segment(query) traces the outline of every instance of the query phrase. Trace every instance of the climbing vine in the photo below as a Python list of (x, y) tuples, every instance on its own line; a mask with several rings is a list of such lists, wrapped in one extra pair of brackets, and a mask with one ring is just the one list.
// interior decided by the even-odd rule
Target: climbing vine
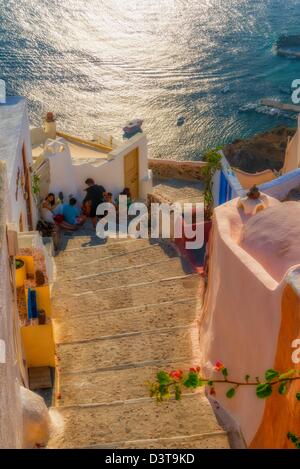
[(221, 161), (222, 157), (218, 151), (222, 148), (218, 146), (218, 148), (210, 150), (206, 153), (203, 159), (207, 164), (203, 167), (202, 171), (202, 175), (204, 182), (204, 189), (203, 196), (204, 200), (205, 216), (206, 220), (210, 219), (212, 215), (214, 205), (213, 190), (213, 178), (216, 172), (221, 169)]
[[(280, 373), (273, 369), (267, 370), (262, 381), (258, 377), (252, 378), (247, 374), (242, 381), (239, 381), (230, 379), (228, 370), (223, 363), (217, 362), (214, 367), (214, 371), (219, 372), (221, 377), (217, 379), (208, 379), (201, 376), (201, 371), (200, 367), (190, 368), (187, 373), (180, 369), (168, 372), (164, 370), (158, 371), (155, 382), (148, 382), (150, 396), (156, 398), (157, 402), (161, 402), (173, 398), (180, 401), (184, 389), (194, 390), (199, 387), (208, 386), (210, 395), (216, 396), (216, 385), (221, 384), (227, 384), (226, 397), (230, 399), (234, 398), (240, 387), (245, 386), (249, 386), (255, 388), (256, 396), (260, 399), (266, 399), (270, 397), (274, 391), (284, 396), (288, 391), (290, 384), (295, 381), (300, 381), (300, 370), (292, 369), (284, 373)], [(294, 434), (289, 432), (287, 436), (290, 441), (300, 450), (300, 438)], [(294, 397), (300, 402), (300, 391)]]
[(34, 173), (32, 179), (32, 191), (35, 197), (37, 197), (40, 193), (40, 176), (38, 174)]

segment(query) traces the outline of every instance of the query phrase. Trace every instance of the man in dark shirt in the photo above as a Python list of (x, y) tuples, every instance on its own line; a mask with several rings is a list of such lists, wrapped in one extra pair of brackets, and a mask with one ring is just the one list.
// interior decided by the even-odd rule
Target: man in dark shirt
[(88, 186), (85, 190), (87, 194), (86, 195), (83, 202), (83, 206), (89, 206), (89, 217), (91, 217), (94, 226), (96, 226), (97, 220), (96, 216), (96, 212), (98, 205), (104, 202), (104, 197), (105, 189), (104, 187), (100, 185), (96, 185), (93, 179), (92, 178), (88, 178), (84, 183)]

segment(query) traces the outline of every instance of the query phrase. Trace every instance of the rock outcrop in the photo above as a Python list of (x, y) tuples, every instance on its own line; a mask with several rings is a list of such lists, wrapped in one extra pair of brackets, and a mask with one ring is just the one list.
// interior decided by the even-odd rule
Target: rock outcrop
[(231, 166), (242, 170), (246, 172), (253, 173), (260, 172), (268, 169), (278, 171), (283, 167), (285, 154), (289, 136), (290, 138), (295, 134), (296, 130), (282, 126), (279, 126), (270, 131), (260, 134), (248, 139), (235, 141), (231, 144), (224, 146), (224, 153)]

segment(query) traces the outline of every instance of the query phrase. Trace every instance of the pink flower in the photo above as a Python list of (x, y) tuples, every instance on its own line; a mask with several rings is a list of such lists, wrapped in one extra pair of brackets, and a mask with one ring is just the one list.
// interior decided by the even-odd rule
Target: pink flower
[(182, 370), (175, 370), (177, 371), (173, 371), (169, 373), (169, 376), (172, 378), (176, 380), (178, 380), (182, 378), (183, 372)]
[(218, 361), (217, 361), (215, 365), (214, 370), (218, 372), (222, 371), (225, 367), (225, 366), (222, 362)]
[(195, 373), (199, 373), (200, 372), (200, 368), (198, 365), (197, 367), (193, 367), (189, 369), (190, 372)]

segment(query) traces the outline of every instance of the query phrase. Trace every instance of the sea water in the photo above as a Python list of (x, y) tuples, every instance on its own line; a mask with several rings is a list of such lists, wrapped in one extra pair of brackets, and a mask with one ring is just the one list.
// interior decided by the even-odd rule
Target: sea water
[[(28, 99), (31, 123), (41, 124), (42, 114), (50, 110), (57, 114), (59, 126), (63, 130), (90, 138), (97, 132), (106, 132), (122, 138), (122, 128), (128, 119), (139, 117), (144, 119), (144, 129), (149, 137), (151, 156), (178, 159), (200, 159), (205, 149), (269, 129), (278, 124), (295, 125), (295, 121), (288, 115), (272, 112), (259, 106), (259, 99), (263, 97), (275, 98), (291, 103), (291, 82), (300, 76), (300, 61), (277, 56), (273, 45), (281, 34), (300, 34), (300, 0), (58, 0), (0, 0), (0, 77), (6, 80), (9, 94), (25, 95)], [(185, 120), (182, 126), (177, 125), (178, 116), (184, 116)]]

